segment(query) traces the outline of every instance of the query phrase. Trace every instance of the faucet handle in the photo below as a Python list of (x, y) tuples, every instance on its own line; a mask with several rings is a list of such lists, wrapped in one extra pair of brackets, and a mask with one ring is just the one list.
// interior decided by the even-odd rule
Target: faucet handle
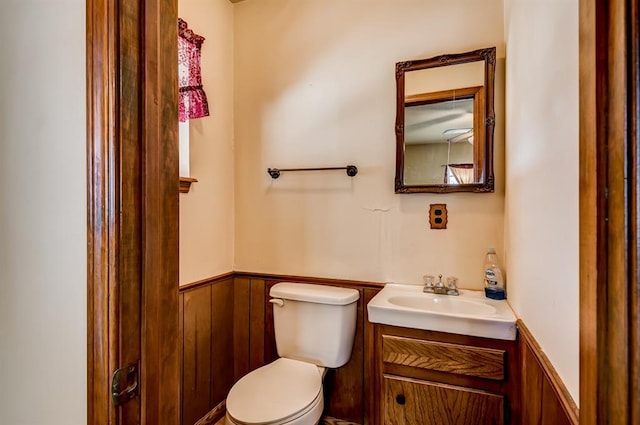
[(458, 282), (458, 278), (456, 277), (451, 276), (446, 278), (447, 286), (447, 294), (450, 295), (459, 295), (459, 292), (457, 288)]
[(432, 275), (424, 275), (423, 278), (424, 283), (423, 292), (427, 292), (432, 293), (434, 292), (435, 281), (435, 277)]

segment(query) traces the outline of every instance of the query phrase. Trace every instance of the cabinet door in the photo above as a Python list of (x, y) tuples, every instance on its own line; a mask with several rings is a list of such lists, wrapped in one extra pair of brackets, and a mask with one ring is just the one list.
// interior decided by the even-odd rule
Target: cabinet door
[(384, 425), (489, 425), (502, 425), (504, 421), (504, 397), (483, 391), (443, 384), (385, 375), (383, 379), (382, 421)]

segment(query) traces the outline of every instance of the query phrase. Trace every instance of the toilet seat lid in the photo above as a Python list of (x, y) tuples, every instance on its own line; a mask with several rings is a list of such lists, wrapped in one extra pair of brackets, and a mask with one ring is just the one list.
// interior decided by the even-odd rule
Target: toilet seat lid
[(317, 399), (322, 390), (322, 378), (316, 365), (286, 358), (281, 358), (269, 364), (253, 371), (239, 380), (232, 388), (226, 400), (226, 408), (228, 413), (233, 419), (246, 424), (263, 424), (276, 423), (295, 415), (305, 409)]

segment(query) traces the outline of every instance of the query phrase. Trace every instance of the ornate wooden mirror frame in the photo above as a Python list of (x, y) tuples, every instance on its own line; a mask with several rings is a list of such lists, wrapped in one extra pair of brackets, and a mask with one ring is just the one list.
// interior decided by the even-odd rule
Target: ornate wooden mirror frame
[[(493, 155), (493, 138), (495, 123), (494, 98), (494, 87), (496, 52), (496, 48), (492, 47), (463, 53), (441, 55), (426, 59), (400, 62), (396, 63), (396, 86), (397, 90), (395, 131), (396, 135), (396, 160), (395, 193), (410, 193), (493, 192), (494, 188)], [(464, 64), (479, 61), (484, 61), (484, 75), (483, 96), (479, 97), (475, 103), (484, 103), (481, 113), (482, 119), (474, 119), (474, 128), (477, 141), (474, 150), (474, 158), (475, 178), (473, 183), (453, 184), (407, 184), (405, 177), (405, 109), (407, 105), (415, 103), (412, 96), (410, 100), (405, 97), (405, 81), (407, 72), (447, 66)]]

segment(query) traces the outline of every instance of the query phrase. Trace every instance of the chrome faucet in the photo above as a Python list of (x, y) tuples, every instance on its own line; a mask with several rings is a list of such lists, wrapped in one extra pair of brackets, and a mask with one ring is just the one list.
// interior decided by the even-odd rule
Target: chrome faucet
[(438, 274), (438, 282), (435, 282), (435, 277), (431, 275), (424, 276), (424, 283), (423, 292), (428, 293), (433, 293), (443, 295), (451, 295), (456, 296), (460, 294), (457, 288), (457, 277), (446, 277), (447, 285), (442, 282), (442, 274)]
[(434, 293), (443, 295), (447, 293), (446, 289), (443, 282), (442, 281), (442, 274), (439, 274), (438, 277), (438, 282), (435, 283), (434, 292)]

